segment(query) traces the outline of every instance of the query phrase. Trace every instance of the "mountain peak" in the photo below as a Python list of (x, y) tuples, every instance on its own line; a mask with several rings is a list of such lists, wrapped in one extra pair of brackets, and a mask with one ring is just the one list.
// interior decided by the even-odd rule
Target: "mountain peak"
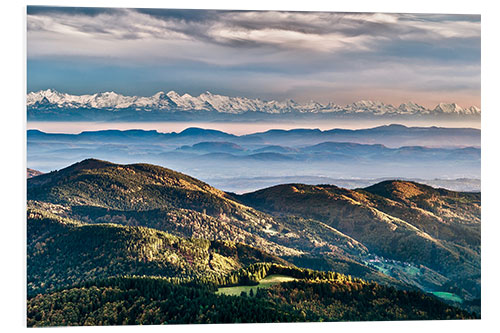
[(364, 189), (369, 192), (386, 197), (394, 199), (405, 200), (427, 193), (431, 190), (434, 191), (432, 187), (414, 182), (410, 181), (400, 180), (387, 180), (373, 185)]
[(217, 130), (210, 129), (206, 129), (195, 127), (189, 127), (180, 132), (179, 135), (191, 136), (198, 135), (217, 134), (228, 136), (232, 136), (233, 135)]
[[(200, 207), (210, 201), (199, 198), (217, 197), (221, 200), (225, 196), (224, 192), (220, 191), (201, 181), (189, 176), (170, 169), (146, 163), (134, 164), (117, 164), (92, 158), (81, 161), (60, 170), (28, 179), (28, 185), (31, 195), (29, 199), (43, 201), (49, 197), (61, 203), (77, 202), (102, 207), (126, 208), (153, 207), (157, 208), (168, 206), (169, 202), (182, 198), (191, 202), (192, 207), (199, 206), (199, 211), (203, 211)], [(159, 188), (169, 188), (168, 194), (158, 195)], [(186, 196), (185, 189), (199, 193), (192, 197)], [(71, 199), (66, 193), (77, 193)], [(50, 188), (57, 188), (61, 190), (47, 190)], [(105, 199), (102, 193), (108, 193)], [(123, 199), (125, 194), (128, 199)]]
[(283, 101), (254, 99), (243, 97), (233, 97), (216, 94), (206, 91), (198, 96), (193, 96), (187, 93), (180, 95), (172, 90), (165, 94), (162, 90), (148, 97), (122, 95), (113, 91), (83, 95), (73, 95), (62, 93), (50, 88), (36, 92), (28, 92), (27, 97), (27, 107), (34, 109), (40, 108), (65, 109), (113, 109), (117, 110), (132, 108), (139, 111), (144, 110), (149, 111), (153, 109), (171, 111), (206, 111), (233, 114), (241, 114), (249, 112), (259, 112), (271, 114), (314, 113), (357, 114), (381, 116), (388, 115), (452, 115), (480, 115), (480, 109), (476, 107), (471, 107), (467, 109), (461, 107), (455, 103), (441, 103), (431, 110), (413, 102), (403, 103), (398, 107), (379, 101), (361, 100), (345, 106), (339, 106), (331, 102), (324, 104), (312, 100), (304, 103), (289, 99)]
[(93, 158), (89, 158), (84, 160), (83, 160), (68, 167), (73, 169), (76, 170), (93, 169), (97, 169), (115, 165), (115, 164), (110, 162)]
[(455, 103), (439, 103), (435, 108), (434, 110), (438, 112), (447, 113), (461, 113), (465, 110), (457, 104)]
[(166, 94), (166, 95), (171, 98), (180, 98), (180, 95), (176, 92), (172, 90), (170, 91)]
[(166, 92), (161, 91), (158, 92), (153, 95), (153, 97), (158, 97), (167, 95), (164, 93)]

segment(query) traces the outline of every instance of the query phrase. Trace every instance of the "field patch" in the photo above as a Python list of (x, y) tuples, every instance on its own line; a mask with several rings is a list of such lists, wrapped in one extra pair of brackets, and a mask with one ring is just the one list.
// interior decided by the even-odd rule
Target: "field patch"
[(432, 294), (442, 299), (447, 301), (451, 301), (455, 302), (462, 303), (463, 301), (461, 297), (455, 294), (447, 292), (432, 292)]
[(253, 290), (254, 295), (257, 291), (257, 289), (261, 288), (266, 289), (272, 286), (282, 282), (287, 282), (296, 280), (296, 278), (284, 275), (276, 274), (272, 274), (265, 277), (264, 279), (260, 280), (258, 285), (248, 286), (238, 286), (218, 288), (216, 294), (220, 294), (236, 296), (240, 296), (242, 292), (250, 293), (250, 290)]

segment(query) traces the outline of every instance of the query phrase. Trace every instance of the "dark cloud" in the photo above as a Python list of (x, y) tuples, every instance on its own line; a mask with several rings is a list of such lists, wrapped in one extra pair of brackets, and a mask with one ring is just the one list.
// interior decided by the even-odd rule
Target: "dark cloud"
[[(28, 15), (50, 16), (52, 15), (87, 16), (93, 19), (100, 14), (114, 15), (117, 19), (112, 22), (108, 19), (86, 23), (60, 19), (58, 23), (68, 25), (85, 33), (107, 34), (113, 32), (118, 39), (135, 39), (149, 36), (162, 39), (170, 32), (175, 32), (192, 39), (197, 39), (204, 42), (238, 48), (245, 47), (250, 48), (273, 45), (281, 49), (296, 46), (287, 44), (285, 40), (274, 41), (270, 39), (254, 37), (254, 32), (273, 31), (299, 33), (306, 39), (307, 35), (323, 37), (327, 43), (337, 39), (357, 37), (396, 40), (404, 38), (414, 40), (425, 40), (429, 44), (433, 38), (435, 44), (440, 45), (436, 40), (448, 38), (450, 36), (441, 36), (442, 30), (447, 28), (441, 24), (449, 22), (467, 23), (476, 23), (480, 16), (468, 15), (393, 14), (359, 13), (315, 12), (259, 11), (190, 10), (178, 9), (130, 9), (75, 7), (56, 7), (28, 6)], [(140, 28), (134, 25), (138, 15), (147, 15), (156, 21), (145, 22), (141, 19)], [(147, 22), (156, 30), (140, 31)], [(126, 20), (119, 19), (130, 16), (132, 12), (138, 14)], [(38, 24), (37, 28), (45, 29)], [(238, 33), (226, 33), (229, 31)]]
[[(62, 86), (70, 84), (76, 88), (80, 81), (63, 79), (69, 67), (57, 67), (61, 59), (78, 64), (87, 64), (83, 73), (92, 72), (94, 77), (85, 84), (90, 87), (103, 72), (96, 64), (107, 66), (109, 73), (127, 73), (127, 78), (119, 82), (108, 75), (108, 84), (125, 86), (129, 80), (135, 82), (140, 77), (142, 87), (130, 87), (126, 89), (143, 89), (145, 94), (154, 93), (153, 86), (163, 90), (162, 84), (171, 88), (180, 87), (197, 91), (213, 90), (214, 85), (221, 93), (258, 97), (305, 95), (304, 91), (312, 95), (326, 94), (331, 91), (361, 90), (374, 92), (378, 89), (397, 90), (441, 91), (451, 94), (468, 90), (480, 92), (480, 15), (353, 13), (321, 12), (249, 11), (163, 9), (89, 8), (28, 6), (28, 61), (43, 58), (46, 62), (30, 66), (32, 72), (48, 73), (43, 67), (58, 71)], [(113, 66), (122, 66), (115, 71)]]
[(453, 22), (466, 21), (468, 22), (481, 23), (481, 15), (477, 14), (418, 14), (401, 14), (401, 21), (412, 21), (417, 20), (431, 22), (446, 22), (444, 21)]
[(188, 22), (197, 22), (197, 23), (217, 20), (217, 16), (220, 11), (212, 10), (207, 10), (185, 9), (163, 9), (145, 8), (140, 9), (131, 9), (138, 13), (146, 14), (152, 17), (167, 20), (176, 20)]
[(65, 7), (43, 6), (27, 6), (27, 15), (49, 15), (53, 14), (76, 15), (80, 15), (92, 17), (105, 13), (107, 14), (116, 12), (116, 9), (111, 8), (89, 7)]

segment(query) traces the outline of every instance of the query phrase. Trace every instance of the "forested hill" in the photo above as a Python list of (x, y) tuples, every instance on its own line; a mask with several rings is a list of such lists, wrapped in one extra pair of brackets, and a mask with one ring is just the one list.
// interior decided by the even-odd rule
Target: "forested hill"
[(257, 262), (271, 262), (287, 264), (284, 260), (260, 250), (242, 244), (224, 241), (213, 241), (202, 239), (189, 239), (177, 237), (151, 228), (122, 226), (113, 224), (99, 224), (91, 225), (68, 219), (59, 217), (47, 212), (29, 208), (27, 216), (27, 252), (28, 294), (31, 295), (94, 279), (120, 275), (156, 275), (183, 280), (199, 280), (214, 283), (224, 282), (222, 278), (231, 272)]
[(455, 285), (456, 290), (461, 289), (463, 294), (475, 297), (480, 297), (480, 217), (481, 209), (479, 193), (462, 193), (438, 189), (412, 182), (400, 181), (387, 181), (364, 189), (350, 190), (328, 185), (285, 184), (234, 197), (241, 202), (275, 216), (282, 216), (317, 220), (355, 239), (367, 247), (370, 252), (379, 254), (384, 257), (428, 267), (451, 280), (460, 282)]
[(100, 223), (107, 222), (146, 226), (165, 231), (181, 236), (237, 241), (265, 249), (269, 252), (282, 255), (299, 255), (301, 251), (277, 243), (269, 239), (268, 234), (263, 231), (266, 224), (273, 222), (273, 217), (230, 199), (225, 193), (189, 176), (164, 168), (147, 164), (120, 165), (93, 159), (88, 159), (61, 170), (45, 174), (28, 180), (28, 200), (37, 201), (40, 208), (88, 222)]
[[(285, 261), (244, 245), (224, 242), (179, 238), (157, 230), (140, 227), (127, 227), (109, 224), (88, 225), (77, 221), (62, 218), (34, 209), (28, 209), (28, 287), (27, 326), (118, 325), (199, 323), (275, 322), (367, 320), (466, 319), (478, 318), (476, 314), (471, 314), (417, 291), (407, 291), (368, 282), (361, 279), (332, 272), (321, 272), (292, 267)], [(214, 294), (218, 286), (255, 283), (269, 274), (284, 274), (298, 280), (265, 289), (259, 289), (255, 295), (242, 293), (239, 297)], [(143, 275), (139, 277), (124, 276), (130, 274)]]
[(323, 281), (301, 280), (282, 284), (269, 289), (258, 289), (256, 295), (243, 294), (239, 297), (214, 294), (210, 289), (201, 285), (188, 285), (176, 284), (166, 279), (147, 277), (119, 277), (98, 281), (93, 281), (55, 292), (30, 298), (27, 307), (27, 323), (29, 327), (46, 326), (90, 325), (128, 325), (210, 323), (236, 323), (322, 321), (410, 320), (463, 319), (474, 319), (478, 316), (445, 304), (433, 297), (427, 296), (419, 292), (409, 292), (362, 281)]
[[(67, 228), (57, 237), (45, 233), (44, 228), (34, 228), (30, 235), (41, 233), (40, 240), (33, 243), (33, 253), (42, 256), (31, 262), (36, 273), (31, 287), (34, 292), (71, 284), (82, 279), (99, 278), (122, 273), (188, 277), (197, 276), (220, 276), (245, 265), (263, 261), (286, 262), (305, 268), (339, 272), (406, 289), (416, 288), (455, 294), (465, 302), (476, 301), (480, 296), (480, 194), (446, 191), (411, 182), (388, 181), (364, 189), (350, 190), (328, 185), (285, 184), (242, 195), (225, 193), (199, 180), (172, 170), (148, 164), (121, 165), (89, 158), (63, 169), (28, 179), (28, 207), (40, 214), (51, 214), (51, 219), (74, 220), (82, 226)], [(88, 243), (102, 242), (105, 251), (101, 253), (98, 248), (87, 248), (81, 264), (75, 260), (75, 266), (65, 266), (57, 251), (73, 251), (75, 257), (80, 250), (81, 239), (88, 239)], [(143, 258), (137, 266), (131, 258)], [(222, 271), (215, 265), (218, 254)], [(143, 248), (135, 248), (135, 243), (146, 244)], [(178, 242), (186, 245), (174, 247)]]
[(94, 159), (88, 159), (63, 169), (28, 180), (28, 197), (30, 206), (64, 217), (75, 219), (89, 224), (104, 223), (113, 223), (129, 226), (143, 226), (167, 232), (172, 235), (242, 243), (283, 258), (301, 266), (314, 269), (335, 270), (348, 274), (353, 274), (371, 280), (402, 287), (409, 285), (392, 278), (365, 264), (359, 256), (367, 253), (366, 247), (354, 239), (319, 221), (303, 219), (280, 219), (242, 204), (233, 199), (227, 194), (189, 176), (161, 167), (144, 164), (120, 165)]
[(232, 208), (227, 200), (224, 193), (196, 179), (169, 169), (147, 164), (120, 165), (94, 159), (88, 159), (63, 169), (28, 180), (28, 199), (64, 204), (93, 205), (109, 208), (134, 210), (147, 209), (176, 205), (185, 208), (200, 210), (205, 210), (212, 214), (220, 214)]

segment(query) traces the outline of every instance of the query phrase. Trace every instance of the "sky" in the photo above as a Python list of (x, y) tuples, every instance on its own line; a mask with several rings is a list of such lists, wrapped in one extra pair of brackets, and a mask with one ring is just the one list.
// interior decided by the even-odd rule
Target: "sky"
[(27, 6), (27, 87), (29, 92), (49, 88), (72, 94), (82, 94), (111, 91), (128, 95), (149, 96), (159, 91), (175, 91), (196, 96), (206, 91), (223, 95), (265, 99), (328, 102), (344, 105), (361, 100), (375, 100), (395, 105), (411, 101), (430, 108), (441, 102), (455, 102), (464, 107), (481, 106), (481, 62), (481, 19), (478, 15), (306, 12), (191, 10), (55, 7)]

